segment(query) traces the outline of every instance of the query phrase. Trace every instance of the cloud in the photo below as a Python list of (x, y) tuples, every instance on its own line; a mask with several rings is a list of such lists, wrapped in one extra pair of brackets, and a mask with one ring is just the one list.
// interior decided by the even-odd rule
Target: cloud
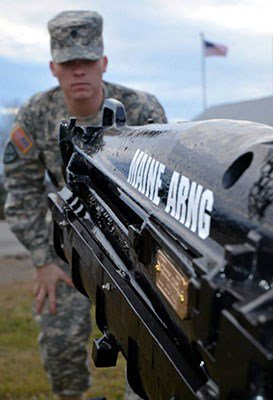
[[(0, 27), (1, 43), (0, 56), (5, 56), (14, 59), (31, 60), (34, 62), (42, 62), (49, 59), (50, 55), (49, 50), (49, 38), (47, 30), (47, 21), (59, 12), (69, 9), (90, 9), (90, 1), (78, 0), (80, 1), (70, 0), (45, 0), (40, 2), (32, 0), (27, 1), (21, 0), (13, 0), (12, 2), (5, 0), (1, 0), (1, 6)], [(94, 1), (93, 4), (98, 2)]]
[(47, 52), (45, 50), (48, 45), (48, 37), (45, 32), (38, 27), (30, 27), (11, 20), (7, 20), (2, 17), (0, 18), (1, 34), (1, 54), (14, 59), (18, 59), (22, 57), (27, 58), (33, 58), (37, 61), (43, 60)]
[(106, 0), (45, 0), (41, 2), (30, 0), (1, 0), (0, 33), (1, 37), (0, 60), (0, 70), (3, 81), (1, 88), (1, 98), (19, 98), (23, 100), (31, 94), (54, 84), (49, 72), (47, 63), (50, 58), (49, 45), (49, 38), (46, 26), (48, 20), (61, 11), (71, 9), (95, 9), (104, 16), (104, 34), (106, 53), (109, 57), (109, 71), (106, 75), (107, 80), (151, 92), (157, 96), (166, 109), (170, 119), (185, 119), (201, 111), (201, 45), (199, 32), (203, 31), (207, 39), (225, 44), (229, 47), (228, 58), (212, 57), (206, 60), (208, 100), (209, 104), (221, 103), (270, 94), (271, 89), (272, 33), (272, 24), (271, 20), (273, 5), (269, 0), (188, 0), (148, 0), (130, 1), (116, 0), (112, 2)]
[(206, 0), (205, 2), (201, 0), (172, 0), (171, 4), (168, 0), (157, 0), (158, 7), (161, 16), (177, 19), (187, 19), (201, 23), (208, 27), (212, 24), (223, 28), (227, 28), (231, 31), (243, 31), (253, 34), (273, 34), (272, 24), (273, 4), (271, 0), (243, 0), (237, 1), (233, 0)]
[[(179, 43), (179, 29), (182, 41), (191, 24), (191, 29), (212, 31), (221, 28), (228, 28), (229, 32), (234, 31), (248, 32), (252, 34), (272, 34), (272, 17), (273, 5), (270, 0), (243, 0), (239, 2), (232, 0), (227, 1), (206, 0), (208, 1), (194, 0), (145, 0), (134, 2), (117, 0), (113, 3), (106, 0), (94, 0), (91, 7), (102, 13), (105, 20), (105, 36), (106, 48), (108, 52), (121, 51), (128, 53), (133, 49), (139, 53), (141, 46), (145, 50), (145, 40), (149, 41), (153, 39), (153, 51)], [(1, 9), (0, 25), (1, 43), (0, 55), (15, 59), (20, 58), (41, 62), (49, 59), (49, 52), (48, 45), (49, 41), (46, 27), (47, 21), (60, 11), (71, 9), (90, 9), (90, 0), (58, 0), (46, 0), (39, 2), (32, 0), (26, 2), (22, 0), (1, 0)]]
[(10, 114), (15, 115), (17, 113), (18, 109), (18, 108), (2, 107), (0, 107), (0, 115), (12, 115)]

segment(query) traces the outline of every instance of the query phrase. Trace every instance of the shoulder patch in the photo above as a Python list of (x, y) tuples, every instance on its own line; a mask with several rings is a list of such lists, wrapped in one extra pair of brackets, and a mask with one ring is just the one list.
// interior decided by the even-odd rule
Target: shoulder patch
[(11, 142), (9, 142), (6, 147), (4, 153), (3, 161), (6, 165), (7, 164), (11, 163), (17, 160), (19, 156), (14, 146)]
[(14, 145), (18, 148), (21, 153), (25, 154), (32, 148), (33, 144), (32, 140), (30, 139), (21, 126), (17, 125), (13, 130), (11, 133), (10, 137)]

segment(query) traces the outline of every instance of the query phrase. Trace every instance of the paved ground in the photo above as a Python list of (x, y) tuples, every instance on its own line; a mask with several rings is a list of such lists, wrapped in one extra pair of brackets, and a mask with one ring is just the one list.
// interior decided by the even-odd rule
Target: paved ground
[(4, 221), (0, 221), (0, 285), (4, 285), (13, 282), (24, 282), (32, 279), (33, 275), (33, 268), (27, 252), (22, 245), (18, 242), (16, 238), (10, 230), (6, 222)]
[(28, 253), (27, 252), (24, 248), (19, 242), (14, 235), (10, 230), (7, 223), (4, 221), (0, 221), (0, 258), (2, 258), (8, 256), (21, 255), (25, 255)]

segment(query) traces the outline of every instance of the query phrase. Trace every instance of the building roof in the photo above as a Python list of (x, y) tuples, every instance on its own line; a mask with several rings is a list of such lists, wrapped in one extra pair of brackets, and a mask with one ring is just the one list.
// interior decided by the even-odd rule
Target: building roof
[(266, 97), (257, 99), (225, 104), (216, 106), (209, 107), (207, 110), (193, 118), (193, 120), (198, 120), (215, 119), (222, 118), (226, 119), (247, 120), (251, 121), (265, 124), (273, 126), (273, 96)]

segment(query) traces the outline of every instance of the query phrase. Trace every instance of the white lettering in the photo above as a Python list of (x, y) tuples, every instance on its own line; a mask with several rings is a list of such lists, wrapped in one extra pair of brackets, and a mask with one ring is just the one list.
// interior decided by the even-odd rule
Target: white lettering
[(185, 222), (186, 217), (187, 205), (186, 201), (188, 198), (189, 189), (190, 185), (189, 180), (188, 178), (182, 175), (181, 178), (178, 191), (178, 195), (177, 208), (175, 216), (176, 219), (180, 220), (180, 221), (183, 225)]
[(206, 213), (206, 211), (211, 212), (213, 208), (214, 198), (212, 190), (206, 189), (203, 193), (201, 198), (199, 211), (198, 230), (198, 235), (199, 235), (201, 239), (205, 239), (209, 236), (210, 232), (210, 230), (211, 216)]
[(148, 173), (146, 190), (145, 195), (147, 197), (151, 200), (152, 200), (154, 192), (155, 181), (159, 164), (159, 162), (154, 159), (153, 159), (150, 165), (149, 171)]
[(171, 214), (171, 216), (175, 217), (177, 198), (177, 189), (178, 185), (179, 177), (180, 176), (178, 172), (174, 171), (172, 175), (172, 176), (169, 188), (167, 202), (165, 209), (166, 212)]
[[(193, 232), (197, 232), (199, 237), (204, 240), (209, 236), (211, 224), (211, 213), (213, 209), (214, 197), (213, 192), (208, 189), (204, 190), (203, 186), (174, 171), (171, 177), (169, 186), (164, 195), (164, 199), (167, 198), (166, 202), (165, 211), (187, 228)], [(141, 193), (151, 200), (155, 205), (159, 206), (161, 199), (161, 190), (164, 179), (163, 175), (166, 169), (165, 165), (156, 160), (138, 148), (134, 155), (130, 165), (127, 181)]]
[(201, 195), (203, 187), (195, 182), (193, 181), (191, 184), (190, 191), (188, 199), (187, 212), (187, 216), (185, 224), (186, 227), (191, 229), (191, 231), (196, 232), (198, 217), (198, 209)]
[(158, 194), (160, 187), (161, 189), (162, 182), (161, 175), (164, 173), (165, 169), (165, 165), (164, 165), (160, 163), (159, 166), (156, 181), (155, 185), (154, 194), (153, 200), (152, 200), (154, 204), (159, 205), (160, 201), (160, 198)]
[(143, 177), (143, 184), (141, 189), (140, 191), (143, 195), (145, 192), (147, 180), (147, 176), (150, 164), (152, 160), (152, 156), (151, 158), (150, 155), (146, 163)]
[(136, 185), (138, 173), (139, 166), (142, 158), (145, 153), (142, 151), (141, 151), (138, 156), (135, 163), (136, 165), (133, 176), (132, 183), (133, 187), (136, 187)]
[(143, 185), (143, 174), (146, 161), (148, 157), (148, 156), (145, 152), (140, 162), (137, 175), (135, 187), (139, 190), (141, 190), (141, 188)]

